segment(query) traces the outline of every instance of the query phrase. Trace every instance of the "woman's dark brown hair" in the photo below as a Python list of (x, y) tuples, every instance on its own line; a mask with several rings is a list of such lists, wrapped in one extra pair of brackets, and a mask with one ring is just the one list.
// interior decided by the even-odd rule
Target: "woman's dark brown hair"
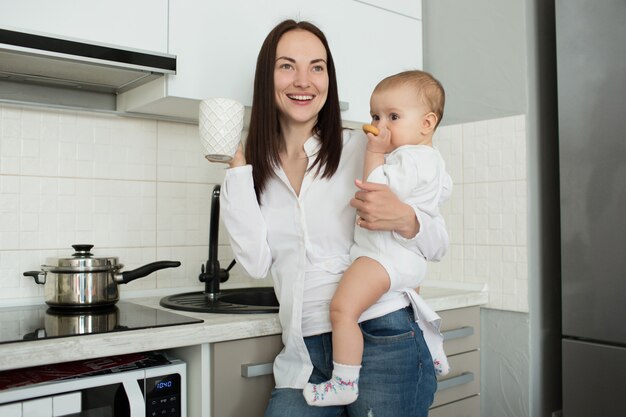
[(328, 43), (322, 31), (311, 23), (304, 21), (285, 20), (277, 25), (267, 36), (258, 55), (255, 74), (253, 100), (250, 125), (245, 148), (245, 159), (253, 168), (253, 176), (257, 198), (260, 202), (260, 197), (274, 171), (280, 164), (279, 152), (283, 149), (283, 140), (278, 119), (278, 112), (274, 90), (274, 73), (277, 44), (284, 34), (293, 30), (304, 30), (314, 34), (322, 43), (327, 53), (327, 72), (329, 80), (327, 99), (319, 114), (313, 133), (320, 137), (321, 147), (311, 167), (316, 169), (316, 175), (321, 174), (322, 178), (332, 177), (338, 167), (342, 152), (341, 121), (335, 67)]

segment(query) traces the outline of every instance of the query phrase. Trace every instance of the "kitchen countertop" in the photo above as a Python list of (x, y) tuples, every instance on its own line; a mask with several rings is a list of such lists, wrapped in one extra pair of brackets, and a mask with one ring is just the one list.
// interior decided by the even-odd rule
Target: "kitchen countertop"
[[(278, 334), (282, 331), (276, 314), (215, 314), (168, 310), (179, 314), (201, 319), (202, 323), (181, 325), (117, 332), (0, 344), (0, 371), (70, 361), (153, 350), (158, 350), (238, 339)], [(421, 295), (434, 310), (439, 311), (485, 304), (489, 301), (486, 286), (479, 284), (432, 283), (427, 281), (422, 287)], [(162, 296), (127, 299), (127, 301), (146, 306), (161, 309), (159, 302)]]

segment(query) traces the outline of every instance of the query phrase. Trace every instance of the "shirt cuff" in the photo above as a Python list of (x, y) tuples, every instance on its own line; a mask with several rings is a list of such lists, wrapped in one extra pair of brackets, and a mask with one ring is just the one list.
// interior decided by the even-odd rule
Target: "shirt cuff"
[(225, 179), (227, 179), (232, 182), (242, 183), (246, 181), (250, 178), (252, 171), (252, 167), (250, 164), (226, 169)]

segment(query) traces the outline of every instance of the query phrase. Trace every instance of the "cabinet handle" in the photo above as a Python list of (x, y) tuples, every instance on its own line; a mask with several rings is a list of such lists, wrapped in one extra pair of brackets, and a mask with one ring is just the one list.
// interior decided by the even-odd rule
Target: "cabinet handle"
[(470, 336), (474, 334), (474, 330), (473, 326), (466, 326), (460, 328), (449, 330), (442, 332), (443, 337), (445, 342), (451, 340), (465, 337)]
[(340, 110), (341, 111), (345, 111), (349, 110), (349, 102), (341, 101), (339, 102)]
[(252, 378), (265, 375), (273, 375), (273, 362), (267, 362), (269, 363), (247, 364), (241, 364), (241, 376), (245, 378)]
[(437, 391), (441, 391), (447, 389), (448, 389), (474, 381), (474, 372), (465, 372), (457, 376), (440, 381), (438, 381), (437, 386)]

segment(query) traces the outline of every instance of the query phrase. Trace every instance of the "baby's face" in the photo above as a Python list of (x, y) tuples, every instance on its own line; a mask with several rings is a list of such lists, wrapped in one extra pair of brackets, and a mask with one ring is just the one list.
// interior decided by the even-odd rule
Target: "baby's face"
[(371, 97), (370, 104), (372, 124), (380, 129), (387, 128), (391, 133), (391, 142), (389, 152), (398, 147), (404, 145), (415, 145), (420, 144), (423, 140), (421, 133), (424, 116), (429, 112), (414, 88), (407, 86), (393, 87), (374, 92)]

